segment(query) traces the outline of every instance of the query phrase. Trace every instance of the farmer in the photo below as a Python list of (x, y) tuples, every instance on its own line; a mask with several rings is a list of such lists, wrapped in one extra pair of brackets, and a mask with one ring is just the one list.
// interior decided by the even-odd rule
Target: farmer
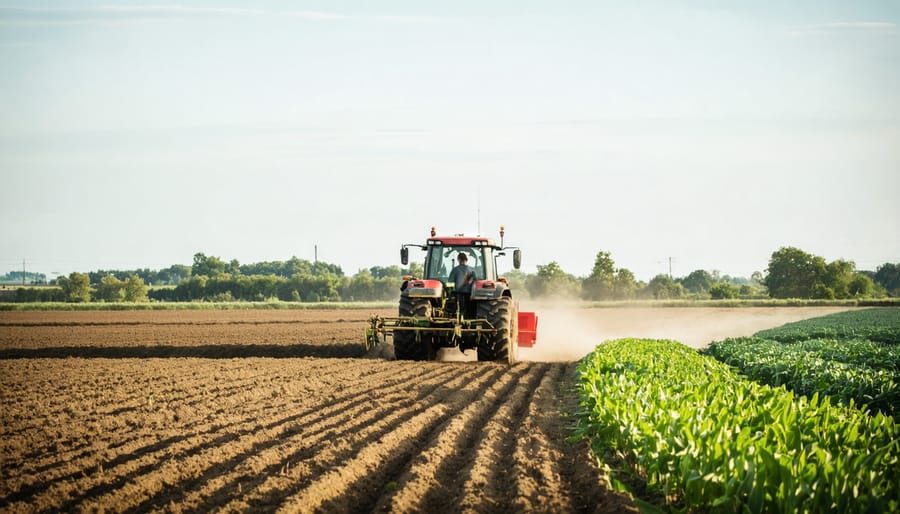
[(472, 287), (475, 280), (475, 272), (473, 268), (467, 265), (467, 256), (465, 252), (460, 252), (457, 257), (458, 261), (458, 265), (453, 268), (449, 274), (448, 281), (454, 283), (454, 289), (458, 302), (458, 312), (468, 314), (467, 310), (468, 304), (467, 300), (471, 293)]

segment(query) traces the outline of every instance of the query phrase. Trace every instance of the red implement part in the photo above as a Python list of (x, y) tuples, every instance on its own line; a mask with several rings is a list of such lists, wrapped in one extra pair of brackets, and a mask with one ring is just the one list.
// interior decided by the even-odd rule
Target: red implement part
[(536, 341), (538, 318), (535, 312), (518, 312), (518, 345), (521, 347), (533, 347)]

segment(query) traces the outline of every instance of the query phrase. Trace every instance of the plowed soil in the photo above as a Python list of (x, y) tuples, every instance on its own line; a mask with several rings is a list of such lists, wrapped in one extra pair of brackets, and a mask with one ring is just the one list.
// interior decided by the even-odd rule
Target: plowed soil
[[(521, 362), (515, 365), (469, 362), (400, 362), (363, 355), (361, 343), (367, 311), (162, 311), (158, 312), (0, 312), (0, 512), (147, 511), (454, 512), (620, 512), (637, 510), (629, 498), (608, 488), (585, 443), (566, 443), (576, 399), (570, 393), (574, 362)], [(539, 331), (539, 345), (555, 338)]]

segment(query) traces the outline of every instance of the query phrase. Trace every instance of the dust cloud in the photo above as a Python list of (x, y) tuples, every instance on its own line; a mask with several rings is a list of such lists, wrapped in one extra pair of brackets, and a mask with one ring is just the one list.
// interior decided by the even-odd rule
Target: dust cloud
[(764, 329), (780, 326), (786, 323), (852, 309), (852, 307), (677, 307), (640, 307), (584, 308), (583, 304), (571, 303), (529, 303), (519, 306), (522, 311), (536, 311), (538, 318), (537, 343), (533, 348), (519, 348), (519, 360), (552, 362), (579, 360), (604, 341), (622, 338), (672, 339), (694, 348), (703, 348), (711, 342), (731, 337), (747, 336)]

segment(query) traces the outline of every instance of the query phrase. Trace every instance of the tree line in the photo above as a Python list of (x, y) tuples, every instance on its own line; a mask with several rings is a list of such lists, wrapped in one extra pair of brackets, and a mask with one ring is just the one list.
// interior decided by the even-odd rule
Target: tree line
[[(423, 264), (411, 263), (409, 267), (377, 266), (359, 270), (354, 276), (346, 276), (339, 265), (323, 262), (312, 262), (294, 257), (286, 261), (272, 261), (241, 265), (237, 260), (225, 261), (218, 257), (196, 253), (191, 266), (176, 265), (157, 271), (149, 270), (76, 272), (55, 280), (55, 288), (18, 288), (14, 301), (110, 302), (258, 301), (328, 302), (335, 301), (388, 301), (397, 299), (402, 276), (423, 276)], [(785, 247), (773, 252), (765, 272), (756, 272), (749, 278), (722, 275), (718, 272), (698, 269), (681, 278), (660, 274), (646, 282), (638, 281), (630, 270), (617, 267), (609, 252), (598, 251), (591, 273), (585, 277), (577, 277), (564, 271), (556, 261), (537, 266), (535, 274), (512, 270), (505, 276), (518, 297), (582, 299), (592, 301), (650, 299), (756, 299), (767, 298), (834, 299), (900, 297), (900, 263), (885, 263), (873, 271), (858, 271), (852, 261), (840, 259), (831, 262), (793, 247)]]

